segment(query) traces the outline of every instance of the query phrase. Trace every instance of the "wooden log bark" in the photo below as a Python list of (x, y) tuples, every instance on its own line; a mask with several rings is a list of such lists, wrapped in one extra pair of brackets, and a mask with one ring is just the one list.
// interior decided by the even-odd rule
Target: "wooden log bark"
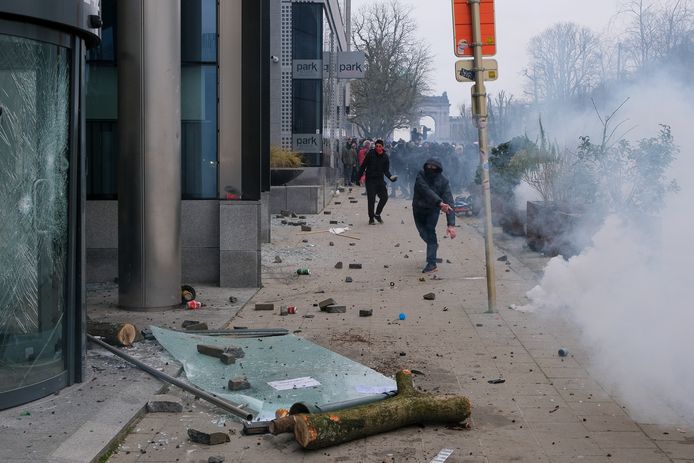
[(87, 324), (87, 332), (91, 335), (101, 337), (107, 344), (118, 346), (131, 346), (136, 339), (138, 334), (138, 330), (133, 324), (127, 323), (98, 322), (89, 320)]
[(469, 400), (463, 396), (440, 396), (419, 392), (414, 389), (411, 371), (403, 370), (396, 374), (398, 394), (391, 398), (371, 404), (358, 407), (324, 413), (295, 415), (294, 430), (295, 438), (302, 447), (308, 449), (318, 449), (420, 423), (459, 423), (470, 417), (471, 409)]

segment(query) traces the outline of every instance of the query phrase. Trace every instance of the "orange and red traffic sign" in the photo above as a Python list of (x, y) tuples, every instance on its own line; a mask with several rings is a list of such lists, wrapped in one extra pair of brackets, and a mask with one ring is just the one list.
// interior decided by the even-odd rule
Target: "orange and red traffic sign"
[[(454, 49), (455, 55), (459, 57), (473, 56), (473, 50), (471, 46), (473, 42), (472, 19), (470, 5), (468, 0), (452, 0), (453, 15)], [(482, 56), (492, 56), (496, 54), (496, 43), (494, 15), (494, 0), (480, 0), (480, 14), (482, 45)]]

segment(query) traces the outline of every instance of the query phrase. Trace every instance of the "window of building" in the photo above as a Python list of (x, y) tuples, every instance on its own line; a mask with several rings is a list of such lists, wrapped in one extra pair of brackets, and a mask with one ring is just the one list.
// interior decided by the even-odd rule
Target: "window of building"
[[(322, 60), (323, 54), (323, 5), (319, 3), (292, 3), (292, 59), (297, 60)], [(296, 135), (322, 134), (323, 118), (322, 104), (323, 84), (323, 79), (294, 79), (292, 83), (292, 133)], [(320, 142), (316, 152), (302, 152), (303, 159), (306, 166), (321, 166)]]
[(181, 0), (182, 27), (181, 32), (181, 117), (182, 195), (184, 199), (213, 199), (218, 197), (218, 170), (217, 129), (218, 125), (217, 106), (217, 0)]
[[(213, 199), (218, 197), (217, 111), (217, 0), (181, 0), (181, 129), (182, 199)], [(116, 0), (102, 0), (103, 29), (101, 45), (88, 53), (86, 114), (87, 122), (87, 198), (92, 199), (117, 199), (118, 135), (117, 89), (118, 85), (117, 58), (117, 48)]]
[(101, 44), (96, 48), (89, 51), (87, 57), (86, 82), (86, 141), (87, 163), (87, 198), (91, 200), (100, 199), (117, 199), (118, 131), (117, 93), (116, 40), (116, 0), (102, 0), (102, 15), (103, 23)]

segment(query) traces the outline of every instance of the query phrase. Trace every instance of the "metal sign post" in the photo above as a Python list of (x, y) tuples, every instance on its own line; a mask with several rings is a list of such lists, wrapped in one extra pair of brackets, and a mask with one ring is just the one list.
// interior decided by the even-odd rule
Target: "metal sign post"
[(472, 88), (473, 115), (478, 129), (480, 156), (480, 161), (482, 168), (482, 183), (485, 211), (485, 249), (487, 282), (488, 300), (488, 313), (496, 312), (496, 297), (493, 238), (493, 230), (491, 214), (491, 200), (488, 132), (487, 127), (488, 120), (487, 97), (484, 78), (482, 31), (481, 30), (480, 0), (468, 0), (472, 21), (472, 28), (473, 42), (471, 46), (473, 50), (475, 78), (475, 84)]

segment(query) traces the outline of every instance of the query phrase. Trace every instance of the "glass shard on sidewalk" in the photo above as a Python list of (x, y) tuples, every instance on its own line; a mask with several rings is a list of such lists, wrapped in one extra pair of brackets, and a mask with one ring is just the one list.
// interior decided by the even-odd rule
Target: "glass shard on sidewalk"
[[(301, 402), (310, 405), (320, 405), (373, 396), (371, 391), (384, 390), (396, 391), (395, 381), (367, 367), (304, 339), (292, 335), (256, 338), (224, 338), (177, 332), (152, 326), (151, 330), (159, 343), (177, 360), (181, 363), (190, 382), (206, 391), (237, 404), (248, 404), (244, 408), (252, 411), (255, 421), (275, 419), (275, 411), (282, 408), (289, 409), (294, 403)], [(241, 347), (246, 355), (234, 364), (226, 365), (216, 358), (197, 353), (197, 344), (224, 347)], [(228, 380), (244, 376), (252, 386), (247, 390), (235, 392), (227, 391)], [(288, 388), (284, 388), (294, 380), (296, 384)], [(283, 387), (277, 388), (280, 383)]]

